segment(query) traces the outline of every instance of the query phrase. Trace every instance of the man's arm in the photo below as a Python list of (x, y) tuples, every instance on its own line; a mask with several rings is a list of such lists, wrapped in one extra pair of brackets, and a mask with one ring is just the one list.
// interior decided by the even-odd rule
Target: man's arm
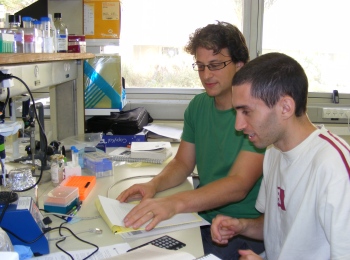
[(259, 240), (263, 240), (264, 213), (257, 218), (253, 219), (239, 219), (221, 215), (219, 215), (213, 219), (211, 229), (211, 233), (213, 241), (220, 244), (227, 244), (229, 240), (233, 237), (238, 235), (242, 235), (250, 238)]
[(181, 141), (178, 150), (174, 159), (170, 161), (168, 165), (155, 177), (150, 181), (156, 188), (156, 192), (163, 191), (181, 184), (185, 181), (188, 176), (192, 173), (195, 167), (196, 162), (195, 145), (191, 143), (185, 141)]
[(169, 199), (174, 200), (179, 206), (177, 213), (184, 212), (197, 212), (215, 208), (230, 203), (239, 201), (245, 198), (256, 182), (260, 178), (262, 174), (263, 155), (257, 153), (246, 151), (241, 151), (238, 156), (229, 173), (228, 176), (208, 184), (200, 188), (175, 194), (169, 197)]
[(137, 197), (143, 200), (148, 198), (152, 198), (156, 193), (179, 185), (184, 182), (189, 175), (193, 172), (195, 165), (195, 145), (189, 142), (181, 141), (177, 152), (175, 156), (165, 167), (161, 172), (150, 181), (146, 183), (142, 184), (136, 184), (127, 189), (120, 194), (117, 198), (119, 201), (124, 202), (129, 199)]
[[(227, 177), (221, 179), (195, 190), (181, 192), (165, 198), (147, 199), (144, 200), (128, 214), (125, 220), (125, 225), (129, 227), (137, 228), (151, 219), (153, 220), (147, 225), (146, 230), (152, 229), (161, 221), (169, 218), (178, 213), (189, 212), (197, 212), (218, 207), (232, 202), (236, 202), (245, 198), (248, 193), (262, 174), (262, 169), (263, 155), (246, 151), (241, 151), (238, 156)], [(156, 191), (160, 191), (169, 187), (165, 185)], [(165, 176), (159, 176), (160, 180)], [(188, 176), (183, 175), (183, 179)]]

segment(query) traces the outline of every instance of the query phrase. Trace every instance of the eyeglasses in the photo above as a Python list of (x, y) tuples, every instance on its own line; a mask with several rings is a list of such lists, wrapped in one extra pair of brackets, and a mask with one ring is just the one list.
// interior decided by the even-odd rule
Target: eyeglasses
[(195, 63), (192, 64), (193, 69), (196, 71), (204, 71), (206, 66), (210, 71), (213, 71), (222, 69), (232, 62), (232, 60), (228, 60), (228, 61), (217, 63), (212, 63), (207, 65)]

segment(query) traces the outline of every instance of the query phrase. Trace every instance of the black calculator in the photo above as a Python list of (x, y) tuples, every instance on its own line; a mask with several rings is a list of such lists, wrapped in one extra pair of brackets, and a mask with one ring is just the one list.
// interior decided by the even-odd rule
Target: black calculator
[(175, 250), (177, 250), (186, 246), (186, 244), (171, 237), (167, 235), (166, 235), (159, 238), (153, 240), (141, 245), (134, 248), (128, 250), (127, 252), (131, 251), (144, 246), (151, 244), (158, 247), (166, 249)]

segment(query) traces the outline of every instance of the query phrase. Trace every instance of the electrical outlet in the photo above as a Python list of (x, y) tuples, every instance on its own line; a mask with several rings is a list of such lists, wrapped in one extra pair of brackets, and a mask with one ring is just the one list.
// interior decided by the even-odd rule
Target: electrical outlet
[[(1, 82), (0, 83), (0, 88), (9, 88), (14, 86), (14, 83), (12, 78), (10, 79), (6, 79)], [(10, 73), (8, 69), (1, 69), (1, 72), (5, 74), (10, 74)]]
[(339, 109), (338, 112), (339, 118), (347, 118), (347, 109)]
[(331, 108), (323, 108), (322, 111), (322, 118), (331, 118)]
[(322, 114), (322, 118), (326, 118), (333, 119), (337, 118), (340, 119), (347, 119), (350, 114), (350, 108), (341, 108), (330, 107), (326, 108), (323, 108)]

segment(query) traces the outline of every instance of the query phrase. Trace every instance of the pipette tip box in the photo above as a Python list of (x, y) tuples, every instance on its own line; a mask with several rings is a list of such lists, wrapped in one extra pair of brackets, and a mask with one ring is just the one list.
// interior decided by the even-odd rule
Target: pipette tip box
[(94, 176), (72, 176), (68, 178), (61, 183), (61, 186), (76, 187), (78, 188), (79, 192), (79, 198), (81, 201), (85, 200), (88, 195), (96, 184), (96, 177)]
[(84, 168), (89, 170), (90, 173), (98, 178), (101, 177), (105, 177), (114, 175), (113, 174), (113, 165), (111, 156), (107, 154), (100, 152), (92, 152), (90, 153), (85, 153), (84, 156)]
[(79, 201), (79, 195), (78, 188), (76, 187), (71, 187), (59, 186), (48, 192), (48, 194), (43, 197), (44, 204), (44, 208), (46, 211), (65, 214), (70, 211), (73, 207), (78, 205)]

